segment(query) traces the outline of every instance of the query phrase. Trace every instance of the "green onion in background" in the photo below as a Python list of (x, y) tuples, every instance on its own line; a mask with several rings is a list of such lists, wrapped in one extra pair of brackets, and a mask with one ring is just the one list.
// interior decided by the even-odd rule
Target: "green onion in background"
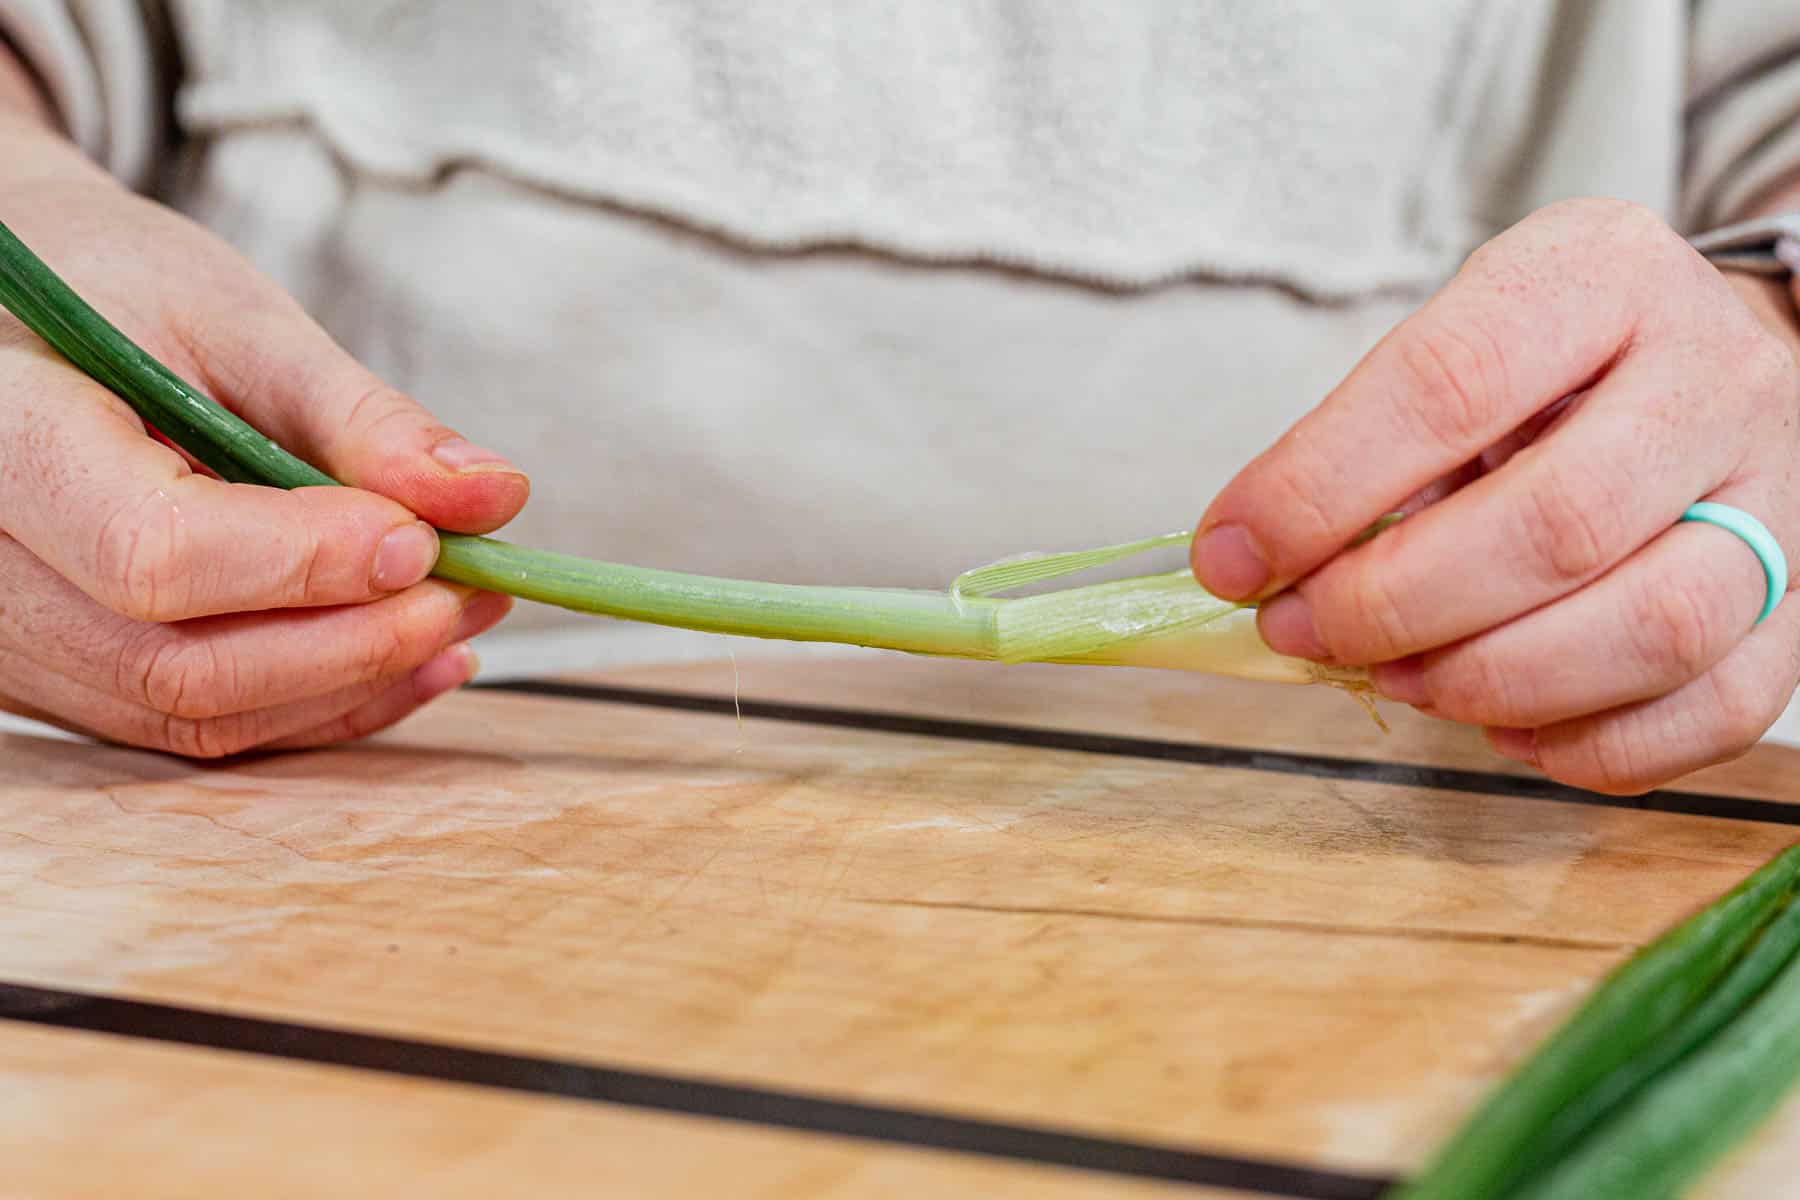
[(1800, 971), (1790, 967), (1751, 1006), (1713, 1039), (1636, 1095), (1588, 1139), (1580, 1144), (1539, 1183), (1520, 1193), (1521, 1200), (1643, 1200), (1678, 1196), (1775, 1109), (1800, 1073)]
[(1783, 853), (1718, 901), (1639, 951), (1609, 976), (1571, 1017), (1476, 1110), (1419, 1177), (1389, 1193), (1389, 1200), (1639, 1200), (1676, 1195), (1769, 1112), (1800, 1072), (1800, 851), (1800, 845)]
[[(442, 533), (437, 577), (582, 612), (723, 634), (801, 641), (835, 642), (918, 653), (1010, 662), (1039, 661), (1171, 668), (1282, 682), (1333, 684), (1362, 696), (1368, 689), (1366, 672), (1326, 668), (1274, 653), (1257, 636), (1252, 609), (1207, 594), (1185, 569), (1004, 600), (999, 594), (1185, 539), (1185, 533), (1071, 554), (1026, 556), (967, 574), (951, 592), (787, 585), (708, 577), (590, 560), (530, 549), (487, 537)], [(5, 226), (0, 224), (0, 303), (83, 372), (116, 393), (148, 423), (224, 479), (289, 488), (332, 485), (338, 481), (288, 453), (170, 371), (89, 306)]]

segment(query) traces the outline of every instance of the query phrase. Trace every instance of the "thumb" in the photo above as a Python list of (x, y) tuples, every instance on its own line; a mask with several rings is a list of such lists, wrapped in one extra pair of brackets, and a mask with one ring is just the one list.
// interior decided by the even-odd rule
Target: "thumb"
[(199, 376), (193, 381), (281, 446), (349, 485), (390, 497), (437, 528), (480, 534), (497, 528), (516, 516), (529, 497), (530, 485), (524, 473), (498, 453), (476, 445), (436, 419), (425, 407), (383, 382), (344, 351), (300, 307), (284, 296), (279, 303), (252, 306), (213, 318), (191, 319), (184, 347)]

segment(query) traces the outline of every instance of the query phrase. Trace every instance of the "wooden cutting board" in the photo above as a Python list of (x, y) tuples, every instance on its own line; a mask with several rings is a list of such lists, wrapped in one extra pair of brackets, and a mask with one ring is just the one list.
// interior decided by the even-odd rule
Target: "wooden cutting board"
[[(1339, 694), (1147, 672), (880, 659), (742, 663), (740, 718), (729, 664), (703, 664), (456, 695), (374, 743), (207, 767), (121, 749), (0, 735), (0, 1196), (694, 1196), (1366, 1197), (1417, 1165), (1475, 1099), (1626, 954), (1800, 837), (1800, 753), (1771, 747), (1640, 802), (1571, 793), (1493, 759), (1468, 732), (1398, 712), (1386, 737)], [(1785, 1195), (1800, 1172), (1800, 1101), (1705, 1186), (1714, 1200)]]

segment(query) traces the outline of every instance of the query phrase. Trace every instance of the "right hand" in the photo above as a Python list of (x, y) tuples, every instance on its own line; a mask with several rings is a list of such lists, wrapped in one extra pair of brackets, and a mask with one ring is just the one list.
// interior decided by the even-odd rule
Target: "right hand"
[(205, 759), (255, 749), (296, 748), (358, 738), (390, 724), (472, 676), (475, 659), (464, 643), (505, 616), (508, 598), (426, 579), (438, 551), (433, 527), (484, 533), (510, 520), (526, 502), (530, 484), (517, 468), (468, 443), (352, 360), (285, 294), (220, 241), (175, 213), (129, 193), (42, 126), (7, 115), (0, 123), (0, 217), (97, 308), (148, 351), (287, 448), (351, 486), (285, 490), (221, 483), (151, 434), (131, 410), (0, 311), (0, 708), (124, 743)]

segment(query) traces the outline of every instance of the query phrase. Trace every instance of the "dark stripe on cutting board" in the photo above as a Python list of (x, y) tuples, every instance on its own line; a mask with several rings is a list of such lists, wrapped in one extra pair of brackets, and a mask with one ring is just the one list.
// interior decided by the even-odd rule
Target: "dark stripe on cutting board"
[(722, 715), (849, 729), (1163, 761), (1338, 780), (1366, 782), (1598, 806), (1800, 825), (1800, 806), (1753, 798), (1663, 789), (1634, 797), (1607, 796), (1574, 788), (1540, 777), (1161, 739), (837, 707), (600, 684), (529, 680), (477, 684), (484, 690)]
[(551, 1059), (60, 990), (0, 984), (0, 1019), (417, 1078), (756, 1125), (1116, 1175), (1212, 1186), (1299, 1200), (1377, 1200), (1388, 1180), (1160, 1144), (1115, 1139), (1042, 1126), (1002, 1123), (928, 1111), (581, 1062)]

